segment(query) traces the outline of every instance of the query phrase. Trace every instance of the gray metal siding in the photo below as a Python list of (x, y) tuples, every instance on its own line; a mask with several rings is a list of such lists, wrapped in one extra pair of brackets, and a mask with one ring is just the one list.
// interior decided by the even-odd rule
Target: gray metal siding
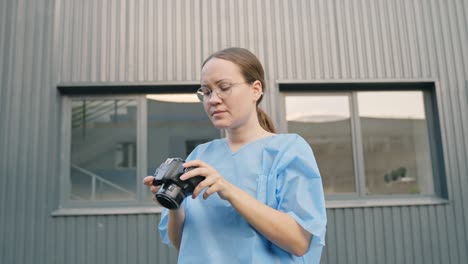
[(201, 49), (200, 18), (200, 1), (135, 1), (113, 0), (93, 1), (89, 0), (79, 1), (64, 0), (59, 1), (56, 22), (59, 28), (58, 33), (58, 51), (61, 55), (59, 61), (59, 77), (61, 82), (127, 82), (196, 80), (200, 71), (199, 64), (202, 59), (199, 50)]
[(159, 215), (129, 215), (127, 216), (89, 216), (67, 217), (57, 218), (55, 222), (55, 232), (53, 248), (48, 253), (47, 260), (43, 263), (154, 263), (172, 263), (176, 262), (177, 257), (174, 250), (168, 250), (164, 247), (158, 246), (159, 238), (155, 231), (156, 224), (159, 220)]
[(40, 256), (39, 252), (45, 251), (46, 231), (50, 226), (48, 212), (57, 205), (48, 203), (48, 196), (54, 196), (55, 189), (51, 188), (54, 184), (57, 152), (53, 147), (57, 145), (55, 139), (57, 133), (54, 126), (57, 122), (54, 109), (59, 101), (55, 97), (55, 91), (50, 89), (53, 84), (50, 67), (52, 66), (51, 58), (52, 20), (53, 15), (50, 11), (53, 5), (52, 1), (2, 1), (0, 5), (2, 26), (1, 27), (0, 51), (2, 60), (0, 64), (1, 106), (0, 121), (1, 125), (0, 140), (0, 190), (1, 194), (0, 235), (0, 263), (33, 263), (34, 256)]
[(468, 257), (468, 91), (466, 87), (468, 76), (468, 2), (461, 0), (448, 1), (436, 0), (353, 0), (237, 1), (179, 0), (171, 1), (131, 0), (74, 1), (68, 0), (0, 1), (0, 175), (0, 263), (174, 263), (176, 258), (174, 251), (161, 244), (155, 228), (160, 216), (152, 214), (108, 216), (51, 217), (51, 212), (57, 209), (59, 200), (60, 122), (61, 97), (56, 90), (57, 83), (181, 82), (199, 80), (201, 60), (213, 51), (229, 46), (241, 46), (251, 49), (264, 62), (269, 86), (264, 107), (279, 124), (283, 120), (276, 110), (281, 105), (276, 80), (305, 81), (437, 79), (437, 95), (450, 203), (445, 205), (328, 209), (327, 245), (323, 253), (323, 263), (464, 263)]

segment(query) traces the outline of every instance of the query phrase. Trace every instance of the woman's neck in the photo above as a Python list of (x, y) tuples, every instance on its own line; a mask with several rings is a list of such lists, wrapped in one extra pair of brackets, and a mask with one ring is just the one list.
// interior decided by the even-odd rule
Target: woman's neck
[(258, 124), (251, 126), (245, 126), (233, 129), (230, 129), (226, 131), (227, 136), (227, 140), (232, 150), (236, 150), (242, 146), (248, 143), (267, 136), (273, 135), (274, 134), (265, 130)]

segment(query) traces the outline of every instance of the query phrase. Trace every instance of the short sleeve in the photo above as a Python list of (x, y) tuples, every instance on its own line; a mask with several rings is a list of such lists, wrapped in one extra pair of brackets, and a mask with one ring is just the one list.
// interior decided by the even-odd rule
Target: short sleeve
[[(158, 227), (160, 234), (162, 242), (170, 246), (173, 246), (169, 239), (168, 232), (167, 233), (168, 217), (168, 209), (164, 208), (163, 207), (161, 214), (161, 219)], [(187, 161), (195, 159), (197, 155), (198, 151), (198, 147), (196, 147), (189, 155), (186, 159)], [(182, 206), (185, 206), (185, 202), (182, 202)]]
[(163, 207), (161, 214), (161, 219), (159, 225), (159, 230), (162, 242), (167, 245), (172, 246), (172, 244), (169, 239), (167, 230), (168, 220), (168, 209), (164, 208)]
[(326, 219), (326, 212), (322, 182), (318, 167), (312, 151), (309, 145), (302, 137), (295, 135), (294, 139), (289, 142), (288, 146), (281, 155), (281, 160), (278, 165), (277, 169), (277, 186), (276, 188), (277, 210), (284, 212), (294, 218), (302, 227), (313, 235), (311, 246), (312, 247), (325, 245)]

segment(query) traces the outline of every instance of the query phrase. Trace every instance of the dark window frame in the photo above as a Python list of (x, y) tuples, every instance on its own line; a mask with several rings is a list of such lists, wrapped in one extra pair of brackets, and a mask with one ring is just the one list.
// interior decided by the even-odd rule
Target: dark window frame
[(92, 83), (78, 83), (60, 84), (56, 87), (61, 96), (61, 108), (60, 119), (62, 123), (61, 128), (60, 148), (61, 156), (59, 169), (60, 181), (60, 191), (58, 205), (57, 209), (50, 214), (54, 216), (83, 215), (104, 215), (127, 214), (156, 213), (161, 212), (162, 207), (154, 204), (145, 200), (145, 187), (141, 184), (137, 184), (137, 199), (134, 201), (98, 201), (70, 202), (68, 196), (70, 192), (70, 179), (63, 175), (69, 175), (70, 165), (70, 159), (71, 127), (69, 127), (71, 120), (71, 101), (75, 98), (106, 99), (135, 99), (138, 105), (137, 128), (137, 180), (145, 176), (147, 166), (148, 168), (146, 143), (147, 143), (147, 109), (147, 102), (145, 96), (149, 94), (184, 94), (191, 93), (195, 94), (200, 85), (195, 82), (180, 82), (178, 83), (165, 83), (157, 84), (119, 83), (115, 84), (111, 83), (100, 84)]
[[(394, 205), (446, 203), (449, 197), (447, 189), (447, 177), (446, 177), (442, 145), (442, 138), (437, 101), (437, 81), (403, 81), (399, 82), (381, 81), (372, 81), (314, 82), (278, 82), (278, 89), (282, 97), (282, 127), (287, 129), (287, 125), (285, 109), (285, 97), (289, 95), (323, 93), (331, 94), (336, 93), (346, 93), (357, 94), (354, 92), (369, 91), (422, 91), (425, 104), (425, 110), (430, 147), (430, 156), (433, 172), (434, 195), (427, 197), (423, 195), (364, 195), (358, 193), (346, 194), (340, 194), (326, 195), (327, 207), (350, 207), (373, 206)], [(363, 184), (356, 181), (356, 185)], [(355, 174), (356, 179), (360, 178)]]

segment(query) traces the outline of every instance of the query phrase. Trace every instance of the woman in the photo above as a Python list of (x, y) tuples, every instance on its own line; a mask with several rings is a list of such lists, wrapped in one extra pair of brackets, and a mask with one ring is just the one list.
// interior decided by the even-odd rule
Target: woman
[[(197, 92), (206, 112), (216, 128), (226, 130), (226, 138), (214, 140), (198, 146), (188, 157), (184, 167), (197, 167), (181, 176), (182, 181), (198, 175), (205, 178), (195, 189), (191, 198), (186, 198), (179, 209), (163, 211), (159, 228), (164, 242), (173, 245), (179, 252), (179, 263), (319, 263), (325, 237), (326, 216), (321, 178), (310, 146), (297, 134), (276, 134), (270, 120), (258, 106), (262, 98), (265, 87), (263, 67), (256, 57), (246, 49), (236, 48), (229, 48), (212, 54), (203, 64), (201, 74), (201, 87)], [(144, 181), (146, 185), (151, 185), (153, 176), (147, 176)], [(150, 186), (153, 193), (157, 192), (158, 187)]]

